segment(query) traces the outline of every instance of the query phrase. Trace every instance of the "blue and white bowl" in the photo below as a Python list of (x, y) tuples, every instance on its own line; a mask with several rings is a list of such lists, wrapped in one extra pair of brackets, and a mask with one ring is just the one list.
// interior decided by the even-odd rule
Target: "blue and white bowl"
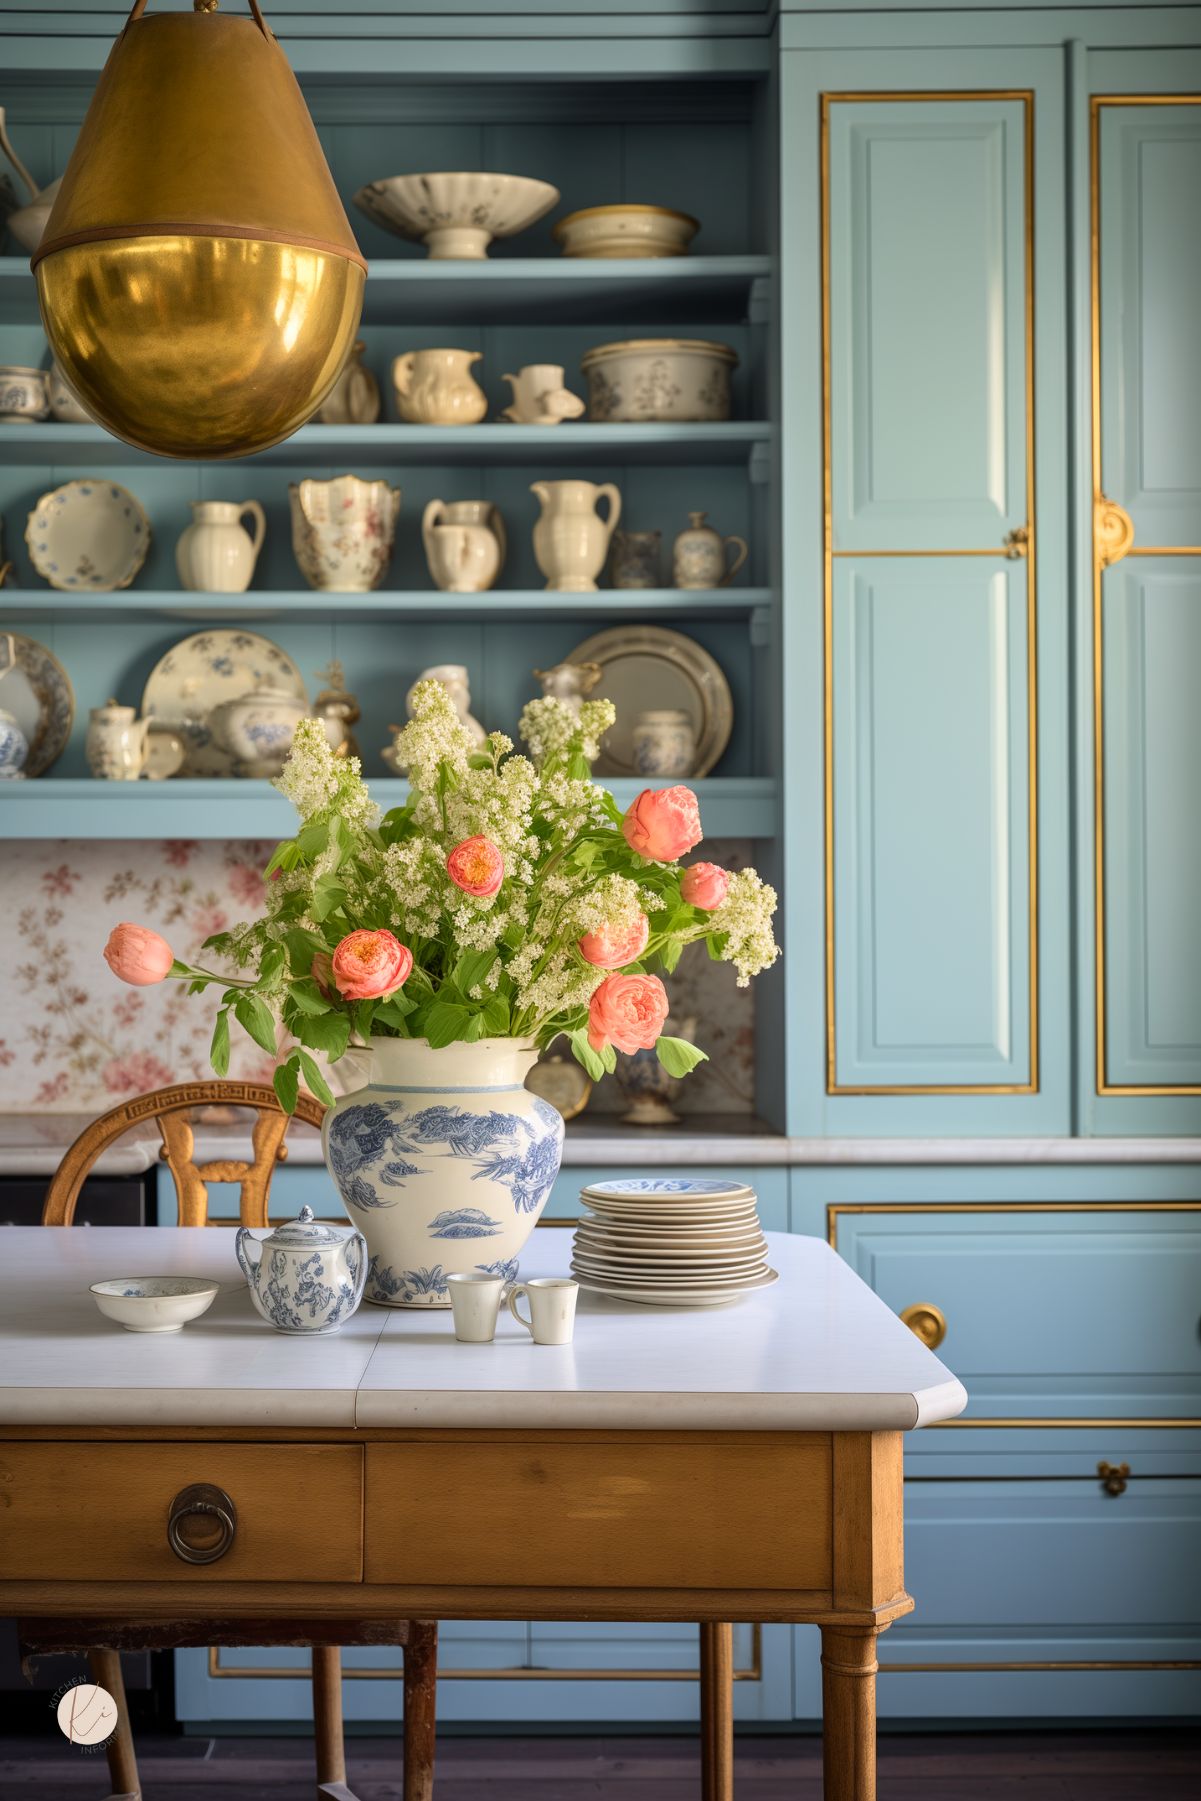
[(172, 1333), (180, 1331), (185, 1323), (201, 1316), (212, 1305), (221, 1285), (213, 1279), (167, 1276), (135, 1276), (111, 1279), (92, 1284), (90, 1290), (101, 1313), (130, 1331), (150, 1333)]

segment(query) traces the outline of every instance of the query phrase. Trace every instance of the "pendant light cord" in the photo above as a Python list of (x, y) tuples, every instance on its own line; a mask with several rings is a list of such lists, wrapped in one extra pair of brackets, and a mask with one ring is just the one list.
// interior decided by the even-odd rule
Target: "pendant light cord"
[[(255, 22), (265, 38), (271, 41), (273, 36), (266, 22), (258, 0), (249, 0), (250, 9)], [(148, 0), (135, 0), (127, 22), (127, 26), (139, 20), (146, 11)], [(194, 11), (198, 13), (211, 13), (216, 11), (218, 0), (193, 0)]]

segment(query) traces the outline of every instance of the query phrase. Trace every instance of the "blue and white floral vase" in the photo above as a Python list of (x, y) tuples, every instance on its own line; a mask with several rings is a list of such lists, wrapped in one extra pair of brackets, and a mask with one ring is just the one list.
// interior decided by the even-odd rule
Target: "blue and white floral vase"
[(339, 1099), (324, 1117), (323, 1143), (327, 1165), (349, 1213), (366, 1238), (369, 1254), (365, 1299), (395, 1307), (447, 1307), (450, 1301), (447, 1279), (450, 1274), (488, 1272), (516, 1282), (520, 1255), (550, 1195), (559, 1170), (565, 1124), (557, 1109), (525, 1088), (523, 1079), (538, 1057), (532, 1042), (501, 1038), (432, 1049), (425, 1040), (373, 1039), (367, 1085)]

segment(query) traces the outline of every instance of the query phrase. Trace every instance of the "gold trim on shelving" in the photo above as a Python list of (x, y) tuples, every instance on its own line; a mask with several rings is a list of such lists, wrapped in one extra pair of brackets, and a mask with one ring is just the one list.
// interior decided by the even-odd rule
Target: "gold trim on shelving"
[[(1102, 576), (1107, 563), (1095, 523), (1092, 544), (1093, 756), (1094, 818), (1094, 1002), (1095, 1076), (1097, 1096), (1182, 1097), (1201, 1095), (1201, 1083), (1116, 1083), (1108, 1080), (1108, 1051), (1104, 821), (1104, 701)], [(1090, 100), (1089, 143), (1090, 165), (1090, 304), (1091, 460), (1094, 521), (1099, 507), (1115, 507), (1102, 492), (1101, 358), (1100, 125), (1102, 108), (1133, 106), (1201, 106), (1201, 94), (1093, 94)], [(1130, 546), (1125, 554), (1142, 556), (1201, 555), (1198, 547)]]
[[(947, 1214), (1082, 1212), (1106, 1213), (1127, 1212), (1201, 1213), (1201, 1201), (1063, 1201), (911, 1202), (833, 1202), (827, 1204), (827, 1243), (837, 1250), (837, 1222), (839, 1214), (856, 1215), (914, 1213)], [(1169, 1418), (1111, 1417), (1030, 1417), (964, 1416), (930, 1423), (924, 1430), (961, 1429), (1201, 1429), (1201, 1418), (1183, 1417)]]
[[(820, 208), (822, 456), (823, 464), (823, 646), (826, 1092), (832, 1095), (1018, 1095), (1039, 1093), (1038, 769), (1037, 618), (1035, 533), (1034, 292), (1034, 93), (1028, 89), (832, 92), (820, 95)], [(837, 1073), (834, 900), (833, 633), (833, 560), (847, 556), (984, 556), (1006, 558), (1006, 545), (975, 549), (850, 552), (835, 549), (833, 542), (832, 459), (830, 109), (835, 103), (1020, 101), (1024, 118), (1024, 157), (1026, 522), (1021, 528), (1028, 553), (1026, 616), (1027, 658), (1028, 849), (1029, 1077), (1022, 1083), (839, 1083)]]
[(938, 1673), (1028, 1671), (1089, 1671), (1186, 1670), (1201, 1669), (1201, 1660), (1049, 1660), (1031, 1661), (1012, 1661), (930, 1662), (905, 1663), (880, 1660), (877, 1666), (879, 1673), (933, 1672)]
[[(699, 1667), (653, 1671), (630, 1669), (596, 1668), (573, 1670), (561, 1670), (506, 1665), (498, 1669), (480, 1668), (459, 1669), (439, 1667), (438, 1680), (624, 1681), (678, 1682), (699, 1680)], [(221, 1665), (219, 1647), (210, 1646), (208, 1650), (208, 1676), (217, 1679), (289, 1679), (308, 1678), (307, 1667)], [(735, 1682), (757, 1682), (762, 1680), (763, 1670), (762, 1624), (755, 1621), (752, 1625), (751, 1659), (749, 1665), (734, 1668), (732, 1675)], [(343, 1679), (380, 1680), (399, 1680), (404, 1676), (402, 1666), (373, 1668), (343, 1667)]]

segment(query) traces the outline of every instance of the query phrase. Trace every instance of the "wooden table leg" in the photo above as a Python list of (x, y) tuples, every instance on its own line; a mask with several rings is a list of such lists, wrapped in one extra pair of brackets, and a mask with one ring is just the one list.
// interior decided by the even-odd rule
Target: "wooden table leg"
[(115, 1650), (98, 1647), (88, 1651), (88, 1663), (92, 1681), (112, 1695), (117, 1706), (118, 1727), (105, 1746), (113, 1792), (112, 1801), (141, 1801), (141, 1789), (119, 1654)]
[(356, 1801), (346, 1783), (342, 1688), (341, 1652), (339, 1646), (315, 1645), (311, 1648), (313, 1708), (318, 1801)]
[(436, 1726), (437, 1622), (410, 1621), (404, 1654), (404, 1801), (432, 1801)]
[(875, 1693), (877, 1628), (828, 1625), (822, 1627), (824, 1801), (876, 1801), (876, 1728)]
[(732, 1624), (724, 1622), (703, 1622), (700, 1626), (700, 1679), (702, 1786), (703, 1801), (733, 1801), (733, 1653)]

